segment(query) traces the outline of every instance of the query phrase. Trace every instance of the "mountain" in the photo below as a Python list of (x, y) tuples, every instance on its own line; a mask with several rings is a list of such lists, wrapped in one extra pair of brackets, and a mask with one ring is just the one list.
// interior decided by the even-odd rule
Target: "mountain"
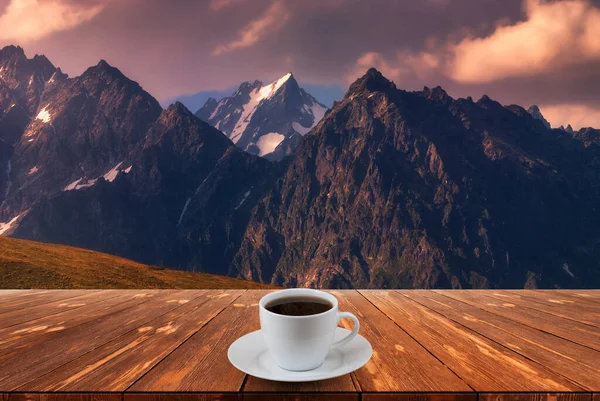
[(301, 140), (302, 136), (309, 132), (325, 115), (327, 108), (300, 87), (292, 74), (288, 73), (276, 81), (266, 85), (259, 81), (242, 83), (237, 91), (230, 97), (217, 101), (213, 98), (208, 99), (204, 106), (196, 112), (196, 116), (222, 131), (240, 148), (251, 154), (265, 157), (271, 160), (280, 160), (291, 153)]
[(4, 89), (2, 97), (13, 99), (15, 107), (9, 107), (0, 121), (0, 127), (8, 117), (19, 122), (7, 124), (8, 128), (1, 131), (3, 143), (0, 147), (0, 154), (8, 155), (5, 166), (4, 183), (0, 182), (0, 187), (5, 188), (1, 198), (0, 221), (7, 221), (29, 209), (41, 198), (50, 197), (59, 192), (80, 189), (93, 185), (98, 179), (113, 180), (118, 172), (127, 169), (123, 162), (136, 145), (145, 137), (149, 128), (162, 112), (158, 102), (135, 82), (128, 79), (121, 72), (104, 61), (88, 69), (80, 77), (70, 78), (53, 67), (43, 55), (27, 60), (21, 48), (7, 47), (0, 51), (0, 83)]
[(61, 245), (47, 244), (4, 237), (0, 237), (0, 288), (7, 289), (49, 288), (56, 289), (116, 288), (121, 289), (150, 288), (179, 288), (202, 289), (237, 288), (259, 289), (273, 287), (238, 279), (201, 273), (186, 272), (141, 264), (130, 260), (103, 253)]
[(401, 288), (595, 287), (599, 286), (598, 178), (593, 169), (597, 149), (587, 148), (562, 131), (549, 129), (520, 106), (503, 106), (485, 96), (475, 103), (470, 99), (452, 99), (439, 87), (418, 92), (403, 92), (372, 68), (351, 86), (347, 94), (297, 148), (287, 169), (268, 195), (257, 204), (230, 269), (230, 274), (286, 286)]
[[(4, 187), (8, 193), (0, 209), (0, 234), (26, 239), (72, 245), (115, 254), (144, 263), (232, 276), (285, 286), (397, 288), (427, 287), (468, 288), (599, 287), (600, 247), (598, 201), (600, 194), (598, 130), (586, 129), (571, 133), (550, 128), (519, 105), (504, 106), (485, 96), (478, 100), (451, 98), (441, 87), (415, 92), (402, 91), (373, 68), (351, 85), (346, 95), (307, 133), (293, 128), (314, 126), (317, 106), (309, 107), (291, 74), (265, 87), (260, 82), (242, 84), (236, 95), (221, 102), (208, 102), (203, 113), (231, 115), (211, 126), (177, 102), (163, 111), (151, 96), (109, 64), (102, 62), (74, 79), (57, 73), (46, 80), (37, 105), (18, 131), (11, 131), (0, 144), (0, 157), (5, 159)], [(267, 157), (260, 157), (259, 144), (271, 138), (261, 133), (281, 133), (275, 123), (293, 130)], [(22, 99), (19, 83), (2, 93)], [(278, 151), (291, 156), (274, 163)]]
[(51, 198), (41, 200), (18, 221), (18, 227), (10, 229), (12, 236), (46, 242), (57, 242), (112, 253), (148, 263), (219, 273), (226, 272), (232, 249), (239, 240), (251, 211), (246, 207), (255, 202), (265, 184), (279, 169), (270, 162), (248, 154), (235, 147), (227, 137), (195, 116), (179, 102), (163, 111), (157, 121), (151, 126), (145, 139), (123, 163), (131, 167), (126, 174), (119, 174), (112, 182), (101, 178), (92, 186), (75, 191), (64, 191)]
[(546, 120), (542, 113), (537, 105), (532, 105), (527, 111), (528, 113), (532, 115), (532, 117), (542, 122), (546, 128), (550, 129), (551, 127), (550, 123)]
[(570, 124), (568, 124), (567, 127), (565, 127), (561, 125), (559, 128), (559, 129), (564, 131), (570, 134), (574, 134), (574, 132), (575, 132)]

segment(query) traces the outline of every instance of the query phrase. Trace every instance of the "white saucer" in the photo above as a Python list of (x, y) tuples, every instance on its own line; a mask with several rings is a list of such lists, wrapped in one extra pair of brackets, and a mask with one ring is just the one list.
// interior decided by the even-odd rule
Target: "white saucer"
[[(349, 343), (339, 347), (332, 348), (321, 366), (313, 370), (300, 372), (289, 371), (281, 368), (273, 361), (265, 345), (262, 334), (260, 330), (242, 336), (230, 346), (228, 352), (228, 357), (233, 366), (245, 373), (259, 378), (276, 381), (293, 382), (304, 382), (328, 379), (341, 376), (357, 370), (368, 362), (372, 355), (372, 348), (369, 342), (363, 337), (358, 335)], [(349, 334), (349, 330), (338, 327), (335, 334), (335, 341), (342, 339)]]

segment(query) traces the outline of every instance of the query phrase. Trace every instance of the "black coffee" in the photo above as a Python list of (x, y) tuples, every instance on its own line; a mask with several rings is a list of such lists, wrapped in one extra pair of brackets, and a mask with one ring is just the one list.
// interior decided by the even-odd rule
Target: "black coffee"
[(275, 300), (265, 306), (265, 308), (271, 312), (282, 315), (293, 316), (305, 316), (319, 314), (328, 311), (334, 306), (325, 300), (305, 298), (285, 298), (283, 299)]

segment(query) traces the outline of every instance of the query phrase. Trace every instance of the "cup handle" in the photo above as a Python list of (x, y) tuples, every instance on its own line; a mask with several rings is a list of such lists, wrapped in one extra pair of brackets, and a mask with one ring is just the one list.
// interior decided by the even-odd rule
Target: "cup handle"
[(352, 340), (358, 333), (360, 326), (360, 324), (357, 318), (354, 314), (347, 312), (340, 312), (338, 315), (338, 324), (341, 319), (348, 318), (353, 320), (354, 326), (351, 333), (344, 338), (332, 344), (332, 347), (341, 346), (346, 344)]

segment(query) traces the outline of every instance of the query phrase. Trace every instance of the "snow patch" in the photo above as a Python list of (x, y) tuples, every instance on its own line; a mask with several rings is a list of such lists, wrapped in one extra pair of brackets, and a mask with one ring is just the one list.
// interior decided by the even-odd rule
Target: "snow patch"
[(569, 264), (565, 263), (562, 265), (563, 270), (573, 278), (575, 278), (575, 276), (570, 270)]
[(292, 128), (298, 133), (304, 136), (306, 134), (312, 129), (312, 125), (311, 127), (305, 127), (301, 125), (301, 124), (297, 122), (293, 122), (292, 124)]
[(87, 179), (81, 178), (77, 180), (76, 180), (65, 187), (64, 186), (63, 191), (79, 190), (85, 188), (93, 186), (96, 183), (97, 179), (93, 179), (89, 180)]
[(35, 174), (38, 170), (39, 172), (39, 170), (38, 166), (35, 166), (33, 167), (29, 170), (28, 175), (30, 175)]
[(120, 170), (119, 169), (120, 165), (121, 167), (122, 162), (120, 162), (115, 166), (108, 172), (103, 176), (106, 181), (111, 182), (116, 178)]
[(244, 203), (248, 197), (251, 191), (252, 190), (248, 190), (244, 195), (243, 199), (240, 202), (234, 209), (234, 210), (238, 210)]
[(122, 171), (127, 174), (131, 171), (132, 167), (133, 166), (130, 166), (124, 170)]
[(15, 217), (9, 221), (4, 223), (0, 222), (0, 236), (1, 236), (8, 232), (13, 226), (20, 217), (27, 213), (28, 212), (23, 212)]
[(276, 148), (285, 138), (285, 136), (279, 133), (274, 132), (270, 133), (264, 135), (260, 137), (256, 143), (256, 145), (259, 149), (259, 156), (263, 156), (273, 152)]
[(306, 105), (303, 107), (304, 111), (310, 114), (313, 118), (313, 122), (311, 126), (307, 127), (302, 126), (301, 124), (296, 122), (292, 123), (292, 128), (297, 132), (302, 135), (306, 135), (312, 128), (318, 124), (325, 114), (328, 109), (322, 106), (315, 102), (312, 106), (307, 107)]
[(50, 122), (52, 117), (50, 113), (47, 111), (47, 107), (49, 106), (45, 106), (38, 114), (36, 117), (37, 120), (40, 120), (46, 123)]
[(179, 218), (178, 221), (177, 225), (178, 227), (181, 223), (188, 207), (191, 200), (191, 198), (187, 198), (186, 202), (185, 203)]
[(213, 119), (217, 114), (223, 104), (224, 103), (220, 102), (219, 103), (215, 109), (211, 114), (208, 119), (209, 121)]

